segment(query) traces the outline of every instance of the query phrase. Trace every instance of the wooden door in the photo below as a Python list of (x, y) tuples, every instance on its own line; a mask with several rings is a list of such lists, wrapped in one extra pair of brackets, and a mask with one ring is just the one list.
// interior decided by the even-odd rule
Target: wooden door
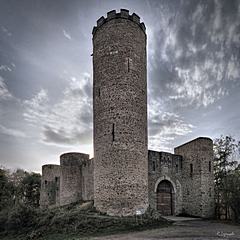
[(165, 181), (160, 182), (157, 189), (157, 209), (160, 213), (161, 214), (165, 216), (172, 215), (172, 187), (170, 182), (163, 180)]

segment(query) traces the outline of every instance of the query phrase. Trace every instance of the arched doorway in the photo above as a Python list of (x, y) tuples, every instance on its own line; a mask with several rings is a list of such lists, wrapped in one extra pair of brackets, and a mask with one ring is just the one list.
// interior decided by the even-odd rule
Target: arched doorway
[(174, 199), (173, 195), (174, 195), (173, 187), (170, 181), (164, 180), (158, 184), (156, 194), (157, 192), (157, 209), (159, 212), (161, 214), (165, 216), (169, 215), (173, 215), (174, 209)]

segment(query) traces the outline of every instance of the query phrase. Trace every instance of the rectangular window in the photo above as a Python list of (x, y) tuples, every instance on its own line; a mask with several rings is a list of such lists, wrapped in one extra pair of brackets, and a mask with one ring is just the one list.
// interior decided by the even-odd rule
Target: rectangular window
[(99, 98), (101, 93), (100, 92), (100, 88), (98, 88), (98, 96)]
[(127, 67), (129, 73), (130, 70), (130, 62), (128, 57), (128, 66)]
[(176, 173), (178, 173), (178, 164), (176, 164)]

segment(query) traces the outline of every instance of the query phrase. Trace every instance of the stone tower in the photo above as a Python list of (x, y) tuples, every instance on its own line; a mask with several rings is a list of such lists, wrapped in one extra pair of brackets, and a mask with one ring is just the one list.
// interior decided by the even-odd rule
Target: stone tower
[(114, 10), (107, 13), (107, 18), (101, 17), (97, 22), (97, 26), (93, 28), (93, 104), (94, 126), (94, 203), (96, 208), (100, 211), (112, 215), (124, 216), (136, 214), (137, 210), (145, 211), (148, 206), (148, 160), (147, 137), (147, 95), (146, 62), (146, 36), (144, 23), (140, 23), (140, 17), (134, 13), (130, 16), (128, 10), (122, 9), (119, 14)]
[(213, 163), (213, 141), (209, 138), (204, 137), (200, 137), (193, 140), (175, 148), (174, 151), (177, 154), (183, 156), (182, 168), (183, 198), (183, 212), (193, 216), (207, 217), (208, 218), (214, 216), (214, 186)]
[(42, 170), (41, 187), (40, 202), (40, 206), (43, 208), (59, 206), (60, 196), (59, 197), (60, 190), (59, 192), (60, 184), (60, 167), (59, 165), (51, 164), (47, 164), (42, 166)]
[(83, 164), (89, 160), (89, 155), (87, 154), (72, 152), (68, 153), (65, 153), (60, 156), (60, 167), (61, 165), (60, 174), (60, 205), (65, 205), (76, 202), (82, 200), (83, 191), (82, 180), (83, 179), (82, 174), (82, 168)]

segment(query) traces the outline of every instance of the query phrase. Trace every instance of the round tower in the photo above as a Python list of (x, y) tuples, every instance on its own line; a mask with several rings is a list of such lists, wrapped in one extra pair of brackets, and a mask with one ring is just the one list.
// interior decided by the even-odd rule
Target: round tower
[(60, 156), (60, 164), (61, 168), (60, 175), (60, 204), (61, 206), (82, 200), (82, 166), (85, 161), (89, 160), (89, 155), (87, 154), (72, 152), (68, 153), (65, 153)]
[(40, 202), (40, 206), (44, 208), (47, 207), (51, 207), (58, 206), (59, 204), (59, 196), (60, 176), (60, 167), (59, 165), (51, 164), (47, 164), (42, 166), (42, 174), (41, 183)]
[(146, 36), (144, 23), (141, 23), (139, 16), (134, 13), (130, 16), (128, 10), (122, 9), (119, 14), (114, 10), (107, 13), (107, 18), (102, 17), (97, 21), (97, 25), (93, 29), (93, 104), (94, 126), (94, 203), (97, 210), (104, 212), (110, 215), (116, 215), (123, 216), (136, 214), (139, 209), (142, 213), (148, 208), (148, 181), (147, 140), (147, 90), (146, 67)]

